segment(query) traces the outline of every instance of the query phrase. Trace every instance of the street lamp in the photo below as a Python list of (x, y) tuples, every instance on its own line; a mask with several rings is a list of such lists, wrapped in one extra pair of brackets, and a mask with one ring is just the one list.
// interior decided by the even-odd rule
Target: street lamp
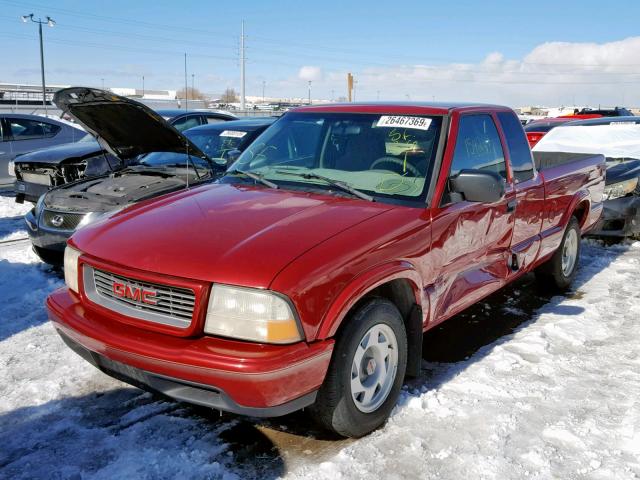
[(45, 111), (45, 116), (47, 113), (46, 91), (45, 82), (44, 59), (43, 44), (42, 25), (45, 24), (49, 26), (49, 27), (53, 27), (56, 23), (51, 17), (47, 16), (45, 21), (42, 21), (39, 17), (36, 21), (32, 12), (31, 14), (21, 16), (22, 22), (27, 23), (29, 20), (34, 23), (37, 23), (39, 27), (40, 53), (41, 66), (42, 88), (43, 100), (43, 104)]
[(308, 102), (310, 106), (311, 104), (311, 88), (312, 82), (310, 79), (308, 82)]

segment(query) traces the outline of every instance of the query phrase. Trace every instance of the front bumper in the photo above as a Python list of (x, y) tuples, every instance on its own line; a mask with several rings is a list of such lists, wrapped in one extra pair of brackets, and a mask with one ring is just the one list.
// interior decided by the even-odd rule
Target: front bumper
[(16, 201), (23, 204), (24, 200), (34, 203), (36, 203), (41, 196), (51, 189), (51, 187), (47, 185), (44, 185), (17, 180), (14, 185), (14, 187), (16, 194)]
[(589, 234), (594, 236), (619, 237), (625, 237), (640, 234), (640, 196), (634, 195), (603, 202), (604, 208), (602, 217), (595, 229)]
[(161, 393), (175, 399), (241, 414), (266, 417), (283, 415), (313, 404), (318, 389), (324, 380), (333, 348), (333, 340), (279, 346), (237, 341), (204, 336), (198, 338), (178, 337), (150, 331), (105, 319), (97, 312), (85, 307), (74, 294), (63, 288), (50, 295), (47, 300), (48, 316), (65, 342), (85, 359), (107, 374), (137, 386)]

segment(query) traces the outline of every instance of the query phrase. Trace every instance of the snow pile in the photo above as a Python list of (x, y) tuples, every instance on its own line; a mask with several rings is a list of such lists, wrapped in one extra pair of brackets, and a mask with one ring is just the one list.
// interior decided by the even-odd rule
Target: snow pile
[[(239, 418), (162, 400), (105, 376), (66, 347), (47, 321), (43, 303), (47, 294), (63, 284), (62, 277), (38, 261), (27, 242), (0, 247), (0, 478), (295, 478), (299, 479), (382, 478), (496, 479), (553, 478), (633, 479), (640, 474), (640, 242), (609, 248), (586, 241), (575, 295), (555, 297), (515, 333), (482, 348), (466, 361), (448, 364), (424, 363), (424, 377), (408, 386), (386, 427), (361, 440), (340, 443), (309, 437), (310, 425), (302, 414), (269, 422)], [(21, 210), (0, 197), (0, 226), (6, 234), (17, 234), (10, 228)], [(508, 307), (516, 310), (520, 304), (508, 301)], [(490, 314), (479, 321), (492, 321)]]
[(26, 227), (23, 216), (34, 207), (29, 201), (22, 204), (15, 203), (15, 198), (10, 194), (5, 195), (0, 195), (0, 241), (13, 239), (27, 236)]

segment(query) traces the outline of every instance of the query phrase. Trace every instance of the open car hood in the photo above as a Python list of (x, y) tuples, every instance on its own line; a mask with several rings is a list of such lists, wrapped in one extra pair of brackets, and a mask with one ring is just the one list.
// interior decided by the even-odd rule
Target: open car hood
[(154, 152), (169, 152), (186, 153), (209, 160), (207, 156), (194, 144), (150, 108), (136, 101), (99, 89), (84, 87), (72, 87), (60, 90), (54, 95), (53, 102), (65, 113), (69, 114), (90, 133), (95, 136), (106, 150), (123, 160), (129, 159), (139, 155)]

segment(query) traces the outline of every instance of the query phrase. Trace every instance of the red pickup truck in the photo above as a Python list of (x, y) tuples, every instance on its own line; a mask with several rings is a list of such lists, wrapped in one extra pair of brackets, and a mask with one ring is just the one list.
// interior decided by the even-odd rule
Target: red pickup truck
[(65, 254), (66, 287), (51, 294), (47, 301), (49, 316), (65, 343), (108, 375), (179, 400), (253, 416), (278, 416), (306, 407), (323, 426), (345, 436), (363, 436), (385, 422), (397, 400), (405, 376), (420, 374), (423, 333), (529, 271), (534, 271), (549, 286), (566, 289), (575, 275), (580, 253), (580, 238), (601, 216), (605, 166), (603, 156), (544, 153), (534, 161), (519, 121), (512, 109), (492, 105), (395, 103), (310, 106), (293, 110), (274, 123), (233, 163), (221, 180), (141, 203), (79, 230), (70, 240)]

